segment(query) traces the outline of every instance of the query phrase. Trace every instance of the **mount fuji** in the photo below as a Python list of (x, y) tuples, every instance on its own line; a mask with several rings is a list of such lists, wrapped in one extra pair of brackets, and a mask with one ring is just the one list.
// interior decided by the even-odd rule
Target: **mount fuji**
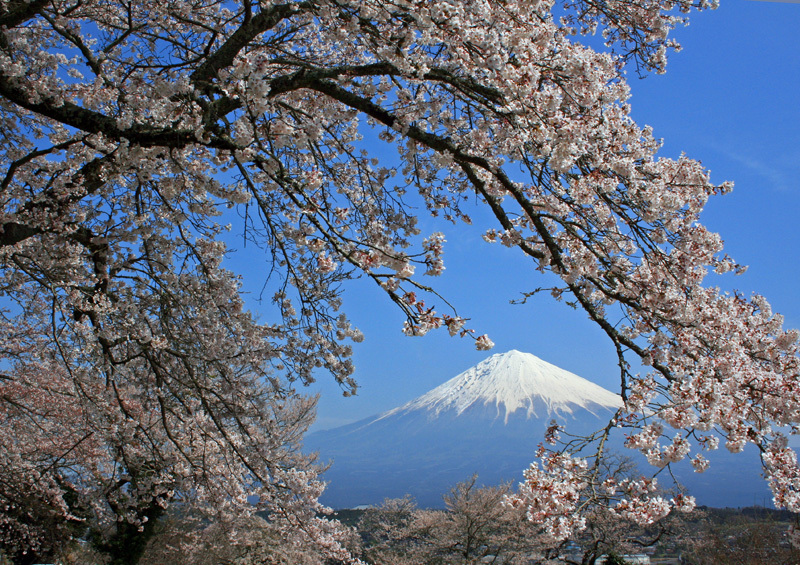
[(505, 426), (515, 416), (530, 420), (552, 419), (567, 420), (586, 416), (586, 411), (596, 418), (612, 415), (622, 404), (621, 397), (589, 381), (544, 361), (533, 355), (513, 350), (503, 354), (494, 355), (425, 394), (400, 407), (386, 412), (367, 424), (416, 413), (424, 413), (430, 421), (440, 417), (455, 418), (467, 415), (488, 420), (502, 420)]
[[(318, 451), (322, 462), (333, 462), (323, 477), (329, 484), (321, 499), (324, 504), (337, 508), (380, 503), (383, 499), (412, 494), (421, 507), (442, 507), (442, 495), (457, 483), (477, 473), (481, 484), (521, 481), (523, 469), (529, 466), (550, 422), (554, 419), (572, 434), (588, 434), (606, 425), (623, 402), (619, 396), (587, 380), (544, 361), (531, 354), (512, 350), (489, 358), (406, 404), (378, 415), (341, 427), (309, 434), (305, 440), (306, 451)], [(757, 457), (750, 457), (747, 465), (743, 454), (737, 457), (732, 475), (730, 463), (714, 466), (702, 475), (683, 473), (681, 477), (695, 496), (697, 488), (704, 492), (697, 502), (713, 506), (745, 506), (763, 502), (768, 493), (761, 478)], [(612, 449), (630, 456), (634, 453), (621, 447), (625, 437), (620, 433), (611, 441)], [(639, 464), (643, 473), (653, 471), (644, 461)], [(727, 485), (714, 490), (711, 485)]]

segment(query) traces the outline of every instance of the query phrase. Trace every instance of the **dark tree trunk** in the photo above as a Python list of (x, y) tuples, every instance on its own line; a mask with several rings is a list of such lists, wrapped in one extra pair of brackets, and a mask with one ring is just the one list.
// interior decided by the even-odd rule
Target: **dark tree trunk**
[(95, 548), (104, 553), (110, 558), (109, 565), (137, 565), (145, 551), (147, 544), (153, 536), (159, 519), (165, 510), (153, 501), (151, 505), (137, 513), (140, 519), (148, 518), (141, 528), (126, 521), (118, 523), (113, 534), (109, 537), (94, 543)]

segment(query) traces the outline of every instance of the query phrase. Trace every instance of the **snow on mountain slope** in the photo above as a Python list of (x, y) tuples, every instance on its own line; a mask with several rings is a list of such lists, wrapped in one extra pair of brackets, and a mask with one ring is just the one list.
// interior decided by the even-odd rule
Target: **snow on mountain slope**
[(472, 406), (487, 406), (495, 408), (506, 424), (510, 416), (519, 410), (523, 410), (527, 419), (571, 415), (578, 411), (586, 410), (597, 416), (599, 412), (613, 411), (622, 405), (621, 397), (587, 380), (544, 361), (532, 354), (512, 350), (508, 352), (494, 355), (425, 394), (402, 406), (383, 414), (375, 421), (414, 411), (427, 411), (434, 417), (453, 410), (458, 416)]

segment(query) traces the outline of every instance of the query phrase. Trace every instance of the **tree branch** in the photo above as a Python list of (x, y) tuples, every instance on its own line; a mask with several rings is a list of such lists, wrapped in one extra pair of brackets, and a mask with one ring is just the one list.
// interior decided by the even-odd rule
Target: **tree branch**
[(279, 4), (266, 9), (251, 17), (246, 12), (244, 22), (217, 51), (208, 56), (205, 62), (197, 68), (191, 76), (192, 83), (207, 88), (220, 69), (230, 66), (239, 52), (253, 41), (259, 35), (271, 29), (283, 20), (308, 9), (315, 5), (311, 2), (302, 2), (298, 4)]

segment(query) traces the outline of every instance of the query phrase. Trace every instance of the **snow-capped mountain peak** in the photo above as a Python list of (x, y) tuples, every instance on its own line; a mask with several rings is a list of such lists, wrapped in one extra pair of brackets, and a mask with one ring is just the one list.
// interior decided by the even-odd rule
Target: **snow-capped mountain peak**
[(447, 412), (459, 415), (471, 407), (482, 407), (496, 410), (496, 418), (502, 417), (506, 423), (511, 415), (522, 409), (527, 419), (571, 415), (577, 410), (587, 410), (597, 416), (599, 411), (615, 410), (623, 404), (619, 396), (579, 376), (544, 361), (532, 354), (512, 350), (508, 352), (494, 355), (425, 394), (400, 407), (383, 414), (379, 420), (396, 414), (414, 411), (427, 411), (432, 418)]

